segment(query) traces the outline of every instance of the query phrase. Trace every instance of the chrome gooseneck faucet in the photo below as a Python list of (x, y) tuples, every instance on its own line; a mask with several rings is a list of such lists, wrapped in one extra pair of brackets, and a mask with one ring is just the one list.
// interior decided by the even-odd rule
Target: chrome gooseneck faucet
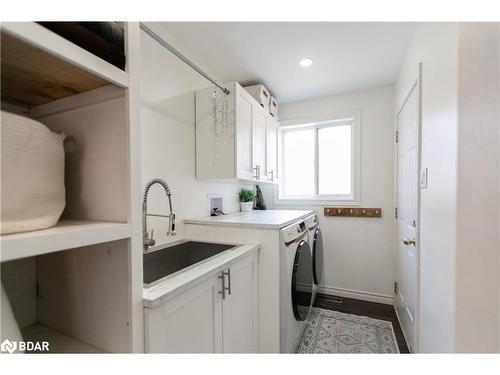
[[(169, 224), (168, 229), (167, 236), (175, 236), (175, 215), (172, 209), (171, 195), (172, 194), (168, 185), (163, 179), (158, 178), (154, 178), (147, 183), (144, 190), (142, 204), (142, 213), (143, 235), (143, 247), (145, 252), (149, 247), (154, 246), (155, 242), (153, 235), (153, 230), (151, 230), (151, 236), (149, 233), (147, 227), (147, 216), (165, 217), (169, 219)], [(168, 199), (170, 212), (169, 215), (151, 214), (147, 214), (147, 200), (150, 188), (156, 184), (160, 184), (164, 189), (166, 193)]]

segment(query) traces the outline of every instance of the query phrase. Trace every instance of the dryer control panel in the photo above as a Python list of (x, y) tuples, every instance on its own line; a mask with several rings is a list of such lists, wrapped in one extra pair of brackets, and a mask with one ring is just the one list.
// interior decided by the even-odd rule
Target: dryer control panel
[(316, 214), (313, 214), (305, 219), (306, 226), (310, 229), (313, 229), (318, 226), (318, 218)]
[(289, 243), (293, 242), (298, 238), (302, 236), (307, 229), (307, 227), (304, 221), (303, 221), (296, 223), (282, 229), (282, 233), (283, 239), (285, 243)]

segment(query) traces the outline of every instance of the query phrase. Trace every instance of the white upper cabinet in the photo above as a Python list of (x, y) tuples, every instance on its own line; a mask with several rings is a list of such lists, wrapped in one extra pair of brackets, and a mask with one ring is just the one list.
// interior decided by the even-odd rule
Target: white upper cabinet
[(243, 179), (253, 179), (254, 177), (253, 153), (252, 134), (252, 120), (253, 116), (252, 99), (243, 89), (238, 89), (236, 95), (236, 146), (237, 152), (236, 156), (237, 164), (236, 177)]
[[(271, 156), (276, 153), (273, 141), (269, 139), (271, 123), (276, 126), (274, 119), (248, 92), (237, 83), (233, 82), (225, 85), (230, 90), (230, 94), (225, 96), (220, 89), (212, 88), (201, 90), (196, 93), (196, 174), (198, 179), (237, 179), (251, 181), (274, 182), (271, 177), (275, 170), (276, 160)], [(267, 166), (270, 161), (272, 166)], [(269, 146), (273, 149), (268, 151)], [(272, 168), (273, 173), (269, 173)]]
[(266, 119), (267, 115), (262, 107), (256, 102), (254, 102), (252, 108), (252, 146), (253, 166), (255, 173), (255, 180), (265, 180), (267, 170), (266, 163)]
[(268, 117), (266, 123), (266, 168), (266, 176), (268, 181), (271, 182), (276, 183), (278, 178), (278, 137), (278, 122), (272, 117)]

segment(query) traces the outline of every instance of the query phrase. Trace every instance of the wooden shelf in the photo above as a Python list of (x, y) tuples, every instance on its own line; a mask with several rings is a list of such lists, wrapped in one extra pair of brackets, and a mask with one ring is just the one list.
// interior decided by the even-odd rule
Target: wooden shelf
[[(36, 342), (47, 341), (49, 344), (49, 350), (48, 354), (52, 353), (105, 353), (104, 351), (96, 347), (76, 339), (60, 332), (39, 324), (34, 324), (23, 329), (22, 332), (24, 341), (32, 341)], [(35, 353), (47, 354), (46, 352), (32, 352)]]
[(41, 255), (64, 250), (127, 238), (131, 236), (131, 231), (130, 224), (98, 221), (80, 220), (60, 220), (56, 226), (47, 229), (36, 231), (4, 235), (0, 237), (0, 261), (3, 262), (33, 256)]
[(29, 108), (44, 104), (79, 93), (84, 92), (112, 84), (122, 87), (128, 87), (128, 73), (120, 69), (38, 24), (33, 22), (10, 22), (2, 23), (1, 44), (1, 91), (2, 101), (23, 107)]

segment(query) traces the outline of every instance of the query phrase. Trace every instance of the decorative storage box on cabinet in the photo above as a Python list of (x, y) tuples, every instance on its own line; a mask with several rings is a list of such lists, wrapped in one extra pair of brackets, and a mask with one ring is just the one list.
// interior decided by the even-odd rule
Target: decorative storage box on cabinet
[(273, 97), (271, 97), (270, 102), (269, 111), (276, 121), (278, 121), (278, 105), (277, 100)]
[(247, 86), (243, 88), (263, 107), (267, 112), (269, 112), (271, 95), (267, 89), (264, 85), (258, 84), (259, 85)]

